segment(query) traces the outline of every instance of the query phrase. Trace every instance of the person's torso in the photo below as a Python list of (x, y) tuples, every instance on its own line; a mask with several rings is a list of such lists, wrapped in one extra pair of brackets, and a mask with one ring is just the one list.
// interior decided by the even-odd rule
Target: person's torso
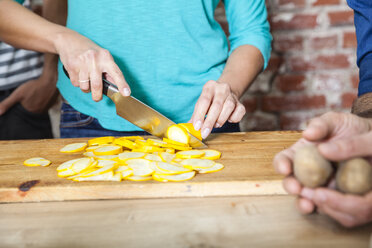
[[(214, 12), (219, 0), (194, 0), (190, 1), (176, 0), (168, 0), (160, 1), (148, 0), (144, 1), (134, 0), (90, 1), (74, 0), (69, 2), (67, 26), (92, 40), (100, 46), (109, 50), (122, 71), (131, 88), (133, 95), (154, 108), (176, 122), (187, 121), (191, 116), (194, 106), (206, 81), (218, 79), (223, 69), (228, 53), (228, 47), (226, 38), (222, 29), (214, 19)], [(84, 94), (78, 89), (71, 86), (66, 77), (61, 76), (59, 80), (59, 86), (65, 98), (78, 110), (98, 118), (104, 127), (120, 131), (137, 129), (115, 117), (111, 117), (114, 113), (113, 105), (106, 99), (98, 104), (93, 102), (89, 94)]]

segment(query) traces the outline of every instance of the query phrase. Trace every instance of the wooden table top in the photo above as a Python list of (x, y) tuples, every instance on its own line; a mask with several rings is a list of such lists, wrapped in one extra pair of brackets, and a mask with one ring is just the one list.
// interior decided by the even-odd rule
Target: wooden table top
[[(85, 141), (89, 139), (62, 139), (25, 141), (0, 141), (0, 192), (0, 202), (27, 202), (106, 199), (127, 199), (150, 198), (181, 197), (256, 195), (265, 195), (286, 194), (282, 186), (282, 175), (277, 174), (272, 165), (272, 160), (275, 154), (294, 143), (300, 136), (299, 132), (243, 132), (237, 133), (213, 134), (207, 141), (209, 148), (221, 151), (222, 157), (218, 162), (224, 164), (225, 168), (217, 173), (205, 174), (199, 174), (191, 180), (185, 182), (165, 183), (155, 181), (135, 182), (131, 181), (113, 182), (76, 182), (57, 177), (56, 169), (61, 163), (71, 159), (82, 157), (82, 153), (74, 154), (63, 154), (58, 151), (66, 144)], [(43, 157), (52, 161), (52, 165), (48, 167), (27, 167), (23, 165), (23, 161), (32, 157)], [(23, 185), (33, 185), (27, 188)]]
[(28, 203), (16, 203), (0, 204), (0, 247), (46, 247), (77, 247), (81, 248), (90, 247), (171, 247), (216, 248), (229, 247), (307, 247), (368, 248), (371, 237), (372, 225), (365, 226), (353, 229), (344, 229), (328, 217), (317, 214), (302, 216), (297, 212), (294, 205), (296, 199), (292, 196), (254, 196), (195, 198), (107, 200), (56, 202)]
[[(287, 195), (271, 195), (267, 194), (255, 195), (248, 194), (241, 196), (194, 196), (170, 198), (100, 200), (71, 201), (28, 203), (0, 203), (0, 247), (191, 247), (195, 248), (214, 247), (366, 247), (372, 247), (371, 241), (372, 224), (352, 229), (345, 229), (326, 216), (315, 214), (303, 216), (298, 213), (295, 208), (295, 197)], [(244, 133), (250, 138), (251, 144), (262, 144), (262, 140), (272, 138), (278, 146), (278, 140), (282, 140), (287, 146), (299, 137), (299, 133), (289, 132)], [(22, 149), (17, 147), (18, 141), (0, 142), (0, 151), (7, 145), (14, 149)], [(224, 139), (229, 139), (232, 144), (237, 136), (226, 135)], [(0, 167), (5, 165), (3, 153), (0, 152), (2, 157)], [(218, 144), (218, 138), (216, 137), (209, 142)], [(272, 149), (270, 157), (276, 152), (278, 148)], [(0, 182), (5, 179), (0, 174)]]

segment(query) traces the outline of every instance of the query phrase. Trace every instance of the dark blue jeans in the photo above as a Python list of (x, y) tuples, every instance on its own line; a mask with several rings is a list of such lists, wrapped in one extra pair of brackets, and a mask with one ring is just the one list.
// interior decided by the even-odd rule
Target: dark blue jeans
[[(104, 128), (99, 124), (98, 120), (90, 116), (81, 113), (76, 110), (70, 105), (66, 103), (62, 103), (61, 111), (60, 134), (61, 138), (93, 137), (112, 136), (118, 136), (149, 135), (149, 133), (142, 131), (136, 131), (124, 132), (109, 130)], [(220, 128), (211, 130), (213, 133), (230, 132), (240, 132), (239, 124), (235, 123), (227, 123)]]

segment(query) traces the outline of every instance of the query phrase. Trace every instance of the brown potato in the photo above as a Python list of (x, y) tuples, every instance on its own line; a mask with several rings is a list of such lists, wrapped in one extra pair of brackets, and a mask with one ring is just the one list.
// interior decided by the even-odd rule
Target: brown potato
[(338, 169), (336, 176), (336, 184), (338, 189), (343, 192), (353, 194), (358, 194), (362, 195), (372, 190), (372, 167), (366, 159), (360, 158), (355, 158), (353, 159), (347, 160), (341, 163)]
[(295, 154), (294, 159), (294, 174), (297, 179), (306, 187), (315, 188), (326, 184), (333, 171), (331, 163), (322, 156), (315, 145), (309, 144), (298, 149)]

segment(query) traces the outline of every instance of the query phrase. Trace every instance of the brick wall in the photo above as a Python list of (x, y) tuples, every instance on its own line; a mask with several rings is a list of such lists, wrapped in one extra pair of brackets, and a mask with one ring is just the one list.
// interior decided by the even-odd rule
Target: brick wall
[[(331, 110), (349, 112), (352, 102), (356, 96), (358, 80), (358, 69), (356, 65), (356, 45), (355, 30), (353, 24), (353, 12), (347, 5), (346, 0), (266, 0), (272, 34), (274, 38), (272, 55), (268, 67), (256, 80), (252, 86), (242, 98), (247, 110), (247, 114), (241, 124), (242, 131), (253, 130), (294, 130), (303, 129), (306, 121), (310, 118)], [(222, 5), (216, 10), (216, 17), (224, 28), (228, 29)]]

